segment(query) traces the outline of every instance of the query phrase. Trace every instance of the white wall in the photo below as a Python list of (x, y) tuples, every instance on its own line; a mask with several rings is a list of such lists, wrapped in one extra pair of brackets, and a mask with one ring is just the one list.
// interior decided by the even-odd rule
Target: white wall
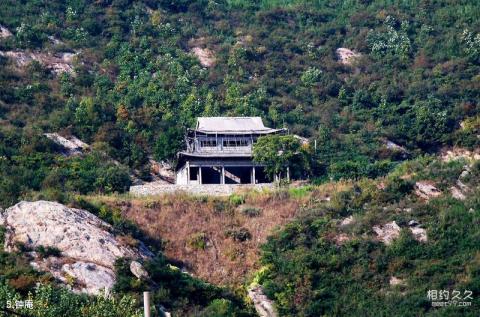
[(188, 184), (188, 180), (187, 165), (184, 165), (182, 168), (177, 171), (176, 176), (176, 184), (180, 185), (184, 185)]

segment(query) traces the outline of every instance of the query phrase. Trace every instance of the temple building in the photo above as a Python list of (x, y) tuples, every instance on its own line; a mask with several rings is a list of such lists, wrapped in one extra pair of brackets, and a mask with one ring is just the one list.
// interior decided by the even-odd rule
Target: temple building
[(186, 150), (178, 153), (178, 161), (176, 175), (176, 184), (255, 184), (271, 182), (265, 174), (264, 166), (257, 164), (253, 161), (253, 145), (259, 137), (271, 134), (285, 134), (287, 129), (274, 129), (265, 127), (260, 117), (199, 117), (195, 129), (188, 129), (186, 136)]

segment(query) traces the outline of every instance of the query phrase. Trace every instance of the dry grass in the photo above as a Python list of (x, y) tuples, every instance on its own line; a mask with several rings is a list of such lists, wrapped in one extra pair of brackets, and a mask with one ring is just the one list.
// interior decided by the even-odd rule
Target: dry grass
[[(329, 196), (337, 190), (347, 188), (351, 185), (343, 182), (315, 187), (307, 191), (300, 190), (296, 192), (285, 190), (273, 192), (253, 192), (244, 194), (244, 203), (237, 205), (239, 199), (204, 197), (193, 197), (182, 194), (139, 198), (124, 196), (98, 196), (91, 199), (102, 201), (121, 210), (123, 216), (133, 221), (153, 238), (160, 238), (165, 244), (164, 254), (168, 257), (183, 262), (189, 272), (214, 284), (235, 286), (244, 283), (248, 275), (259, 268), (260, 247), (274, 230), (284, 225), (297, 215), (303, 207)], [(233, 238), (227, 232), (238, 231), (246, 228), (252, 237), (243, 242)], [(253, 216), (244, 210), (253, 207), (259, 214)]]

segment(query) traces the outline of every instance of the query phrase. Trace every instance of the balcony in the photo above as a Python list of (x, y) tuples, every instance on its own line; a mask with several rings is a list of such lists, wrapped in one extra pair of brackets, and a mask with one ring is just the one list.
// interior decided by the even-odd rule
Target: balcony
[(252, 147), (251, 145), (243, 146), (224, 146), (220, 145), (218, 146), (207, 147), (203, 146), (198, 146), (193, 149), (192, 153), (199, 153), (212, 154), (216, 153), (221, 154), (252, 154)]

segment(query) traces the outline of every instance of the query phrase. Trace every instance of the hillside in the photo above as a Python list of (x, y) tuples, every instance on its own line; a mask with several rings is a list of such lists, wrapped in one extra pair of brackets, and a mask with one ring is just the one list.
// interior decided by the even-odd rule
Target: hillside
[(436, 308), (427, 296), (429, 290), (470, 291), (477, 295), (479, 288), (478, 272), (480, 204), (480, 161), (461, 158), (444, 160), (433, 157), (422, 157), (402, 164), (385, 177), (346, 182), (336, 182), (315, 186), (290, 187), (270, 192), (246, 192), (225, 198), (193, 197), (181, 195), (142, 198), (95, 196), (85, 198), (97, 204), (104, 203), (134, 222), (149, 235), (162, 238), (162, 249), (166, 256), (178, 260), (177, 264), (192, 274), (214, 283), (242, 290), (253, 282), (262, 284), (266, 293), (274, 302), (280, 316), (370, 316), (388, 313), (394, 316), (478, 316), (478, 298), (474, 296), (469, 307)]
[[(218, 197), (198, 197), (181, 194), (141, 198), (97, 196), (87, 198), (97, 203), (102, 202), (120, 213), (126, 218), (134, 222), (148, 234), (154, 237), (161, 237), (164, 255), (176, 260), (190, 273), (214, 284), (238, 287), (245, 283), (252, 273), (259, 268), (260, 248), (274, 230), (283, 226), (300, 214), (303, 207), (308, 204), (310, 188), (284, 189), (279, 191), (249, 192), (232, 195), (226, 198)], [(351, 185), (342, 184), (328, 184), (315, 188), (315, 192), (326, 199), (335, 191)]]
[[(375, 181), (365, 180), (355, 184), (351, 189), (337, 193), (330, 203), (319, 204), (271, 236), (262, 249), (262, 263), (264, 267), (257, 279), (265, 288), (266, 294), (276, 302), (281, 316), (315, 316), (328, 315), (351, 316), (478, 316), (478, 297), (466, 296), (479, 293), (479, 250), (478, 246), (480, 213), (479, 196), (479, 161), (470, 167), (463, 161), (442, 162), (422, 160), (404, 164), (384, 179)], [(455, 194), (453, 188), (463, 185), (464, 197)], [(435, 307), (435, 302), (457, 301), (445, 307)], [(425, 191), (425, 184), (434, 187), (434, 191)], [(446, 295), (442, 297), (431, 296), (436, 291)], [(453, 299), (453, 294), (462, 295)]]
[[(140, 177), (148, 179), (149, 155), (159, 160), (173, 159), (176, 151), (183, 146), (183, 131), (200, 115), (261, 115), (271, 127), (288, 127), (290, 131), (317, 141), (317, 152), (312, 157), (310, 174), (319, 179), (385, 176), (400, 160), (427, 152), (434, 152), (445, 146), (478, 147), (479, 113), (480, 10), (477, 1), (422, 3), (418, 8), (400, 0), (394, 4), (382, 1), (351, 2), (269, 1), (256, 2), (252, 1), (79, 1), (68, 3), (61, 1), (8, 1), (0, 4), (0, 25), (9, 32), (0, 38), (0, 141), (2, 205), (9, 205), (25, 192), (47, 190), (52, 194), (67, 191), (86, 193), (123, 191), (127, 182), (124, 169), (136, 169)], [(92, 147), (93, 151), (83, 161), (59, 159), (52, 144), (41, 136), (45, 132), (58, 132), (75, 136)], [(105, 153), (122, 163), (124, 168), (107, 165), (99, 153)], [(403, 146), (408, 154), (391, 147), (387, 141)]]
[[(43, 201), (29, 202), (23, 201), (5, 210), (0, 210), (0, 242), (6, 247), (0, 251), (0, 300), (4, 303), (0, 308), (0, 316), (8, 317), (17, 314), (28, 317), (35, 316), (55, 317), (62, 316), (113, 316), (141, 317), (141, 296), (144, 291), (152, 292), (152, 316), (163, 316), (162, 311), (178, 316), (209, 316), (228, 311), (228, 315), (243, 316), (253, 316), (253, 308), (241, 296), (228, 289), (204, 282), (183, 272), (160, 252), (161, 241), (143, 234), (139, 228), (103, 205), (97, 207), (80, 198), (72, 197), (68, 203), (71, 207), (55, 202)], [(32, 307), (24, 306), (27, 300), (31, 301)]]

